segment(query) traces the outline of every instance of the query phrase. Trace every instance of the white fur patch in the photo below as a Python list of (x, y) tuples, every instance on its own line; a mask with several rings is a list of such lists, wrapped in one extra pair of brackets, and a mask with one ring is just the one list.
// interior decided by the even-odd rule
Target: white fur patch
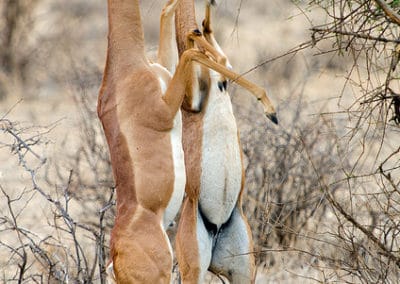
[(211, 42), (212, 40), (211, 44), (218, 52), (219, 53), (225, 56), (226, 58), (226, 66), (228, 69), (232, 69), (232, 66), (229, 60), (226, 56), (222, 49), (218, 43), (213, 36), (212, 38), (211, 36)]
[[(168, 227), (174, 220), (181, 206), (183, 200), (185, 188), (186, 180), (186, 174), (184, 160), (184, 155), (182, 143), (182, 117), (180, 109), (176, 115), (174, 119), (174, 124), (173, 128), (170, 133), (171, 137), (172, 153), (173, 157), (174, 175), (174, 188), (173, 192), (163, 216), (163, 224), (164, 228), (168, 228)], [(158, 76), (159, 81), (161, 90), (164, 96), (171, 78), (170, 72), (160, 64), (155, 63), (151, 65)]]
[(107, 278), (107, 283), (110, 284), (116, 284), (116, 280), (113, 267), (113, 262), (109, 262), (111, 263), (107, 266), (106, 270)]
[(250, 281), (253, 277), (254, 269), (253, 270), (254, 259), (251, 253), (251, 239), (246, 223), (246, 221), (241, 215), (238, 208), (235, 209), (229, 222), (229, 226), (224, 227), (220, 232), (218, 236), (218, 239), (213, 251), (213, 256), (211, 265), (212, 269), (219, 271), (223, 271), (226, 273), (231, 272), (231, 283), (250, 283)]
[[(171, 263), (173, 263), (173, 251), (170, 241), (166, 232), (163, 227), (163, 223), (161, 222), (160, 226), (163, 233), (163, 235), (165, 239), (166, 243), (167, 242), (171, 258)], [(172, 268), (171, 266), (171, 270), (172, 272)]]
[(217, 78), (219, 78), (219, 74), (212, 71), (210, 75), (212, 80), (208, 104), (205, 112), (203, 128), (202, 161), (201, 187), (200, 196), (200, 205), (202, 212), (209, 221), (215, 225), (220, 226), (228, 220), (235, 205), (241, 189), (242, 173), (242, 168), (240, 152), (240, 147), (237, 134), (237, 127), (229, 95), (225, 92), (221, 92), (217, 86)]
[(150, 65), (155, 73), (157, 74), (160, 85), (161, 91), (163, 95), (164, 95), (167, 89), (167, 87), (172, 77), (171, 73), (166, 68), (161, 65), (157, 63), (152, 63)]
[(186, 178), (186, 174), (184, 160), (184, 154), (182, 146), (182, 122), (181, 111), (179, 110), (174, 120), (174, 127), (171, 132), (171, 140), (173, 157), (175, 178), (174, 181), (174, 190), (170, 200), (164, 214), (163, 222), (166, 229), (173, 221), (181, 206), (183, 199), (185, 190)]
[(192, 89), (192, 96), (191, 109), (197, 111), (199, 111), (201, 107), (202, 101), (204, 100), (203, 95), (200, 91), (200, 89), (199, 82), (197, 78), (200, 78), (201, 71), (201, 67), (197, 64), (194, 64), (193, 67), (193, 77), (194, 75), (192, 82), (193, 82)]
[(213, 240), (209, 233), (206, 229), (204, 223), (198, 212), (197, 217), (197, 231), (196, 229), (197, 237), (197, 241), (199, 257), (200, 272), (199, 273), (199, 279), (197, 279), (197, 283), (204, 283), (204, 278), (207, 272), (211, 262), (212, 256), (212, 250)]

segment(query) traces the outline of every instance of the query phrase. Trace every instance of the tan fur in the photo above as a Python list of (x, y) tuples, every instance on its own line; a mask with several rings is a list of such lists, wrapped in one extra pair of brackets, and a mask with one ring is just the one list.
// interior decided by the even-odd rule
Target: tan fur
[[(109, 30), (107, 60), (98, 101), (98, 114), (103, 126), (109, 147), (115, 183), (117, 190), (117, 214), (110, 242), (113, 272), (118, 283), (169, 283), (172, 265), (172, 258), (167, 238), (161, 224), (163, 213), (172, 194), (174, 178), (170, 136), (174, 116), (180, 105), (184, 93), (173, 89), (173, 85), (167, 92), (163, 101), (158, 78), (163, 74), (157, 74), (147, 61), (144, 51), (144, 42), (138, 1), (126, 1), (108, 0)], [(176, 95), (178, 98), (169, 98)]]
[(176, 65), (178, 61), (178, 57), (176, 41), (174, 35), (175, 35), (174, 22), (174, 17), (176, 8), (180, 1), (169, 0), (162, 10), (160, 21), (160, 37), (158, 50), (157, 57), (157, 62), (163, 66), (173, 74), (175, 70)]
[[(173, 192), (174, 178), (173, 158), (170, 135), (176, 113), (180, 109), (189, 81), (194, 61), (210, 68), (215, 68), (224, 75), (228, 70), (205, 55), (214, 53), (207, 51), (187, 50), (181, 56), (174, 75), (171, 79), (164, 94), (161, 92), (160, 79), (165, 79), (165, 71), (150, 65), (145, 55), (143, 31), (138, 0), (108, 0), (108, 12), (109, 26), (107, 58), (98, 100), (98, 115), (102, 123), (105, 135), (108, 143), (117, 195), (117, 214), (111, 235), (110, 248), (111, 262), (109, 267), (111, 280), (120, 283), (169, 283), (171, 275), (172, 259), (169, 242), (161, 223), (164, 212)], [(193, 31), (188, 37), (189, 44), (193, 46), (199, 35)], [(163, 55), (162, 50), (159, 59), (171, 68), (174, 63)], [(170, 0), (166, 5), (174, 5), (178, 0)], [(172, 50), (165, 50), (166, 54)]]
[[(200, 250), (198, 240), (198, 225), (201, 183), (202, 163), (203, 155), (202, 151), (203, 137), (203, 123), (204, 115), (208, 110), (207, 100), (198, 113), (194, 113), (190, 107), (191, 92), (195, 92), (196, 80), (201, 80), (211, 84), (211, 79), (215, 85), (215, 79), (194, 76), (186, 89), (185, 99), (190, 101), (183, 106), (183, 143), (185, 155), (185, 163), (187, 175), (186, 193), (176, 240), (177, 257), (183, 283), (201, 283), (201, 254), (206, 253)], [(210, 14), (210, 5), (206, 9), (206, 17), (203, 23), (203, 37), (194, 41), (198, 49), (204, 51), (217, 62), (208, 62), (203, 65), (222, 72), (221, 81), (225, 76), (247, 89), (260, 100), (263, 105), (266, 115), (272, 119), (275, 118), (275, 112), (264, 90), (225, 68), (219, 68), (227, 63), (227, 58), (221, 52), (212, 32)], [(176, 11), (176, 29), (178, 48), (180, 53), (191, 47), (187, 40), (191, 31), (198, 28), (195, 23), (194, 0), (182, 0)], [(229, 271), (241, 268), (229, 265), (213, 265), (212, 259), (209, 268), (213, 273), (224, 275), (235, 283), (254, 283), (255, 273), (254, 257), (250, 254), (245, 262), (248, 269), (248, 275), (236, 275), (233, 279)], [(242, 198), (244, 182), (244, 175), (242, 155), (240, 150), (241, 164), (241, 175), (240, 184), (236, 185), (240, 188), (235, 208), (235, 218), (239, 218), (242, 225), (243, 233), (248, 239), (247, 247), (243, 248), (241, 253), (252, 253), (253, 247), (251, 233), (248, 223), (242, 211)], [(226, 144), (237, 143), (241, 147), (238, 134), (235, 141), (227, 141)], [(228, 221), (227, 224), (216, 224), (214, 226), (222, 228), (230, 225)], [(203, 71), (202, 76), (210, 75)], [(207, 96), (215, 96), (210, 92)], [(230, 244), (231, 246), (235, 246), (234, 242)]]
[(176, 239), (176, 250), (182, 283), (198, 283), (200, 268), (199, 260), (201, 252), (199, 249), (198, 242), (196, 241), (196, 222), (198, 206), (198, 202), (197, 198), (186, 197), (183, 205), (180, 222), (179, 223), (179, 230)]
[(196, 241), (196, 229), (197, 207), (199, 199), (201, 168), (201, 152), (202, 130), (202, 113), (197, 114), (182, 109), (182, 119), (184, 124), (183, 133), (183, 141), (185, 156), (185, 163), (187, 178), (186, 189), (185, 187), (186, 195), (179, 223), (178, 232), (176, 238), (176, 252), (180, 271), (183, 283), (196, 283), (199, 276), (199, 249)]

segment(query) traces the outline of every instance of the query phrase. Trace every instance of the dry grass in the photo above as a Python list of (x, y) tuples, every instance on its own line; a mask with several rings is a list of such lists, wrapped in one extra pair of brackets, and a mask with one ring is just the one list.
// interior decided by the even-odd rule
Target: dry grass
[[(244, 91), (233, 86), (229, 88), (240, 130), (245, 157), (246, 189), (244, 208), (251, 224), (256, 245), (255, 253), (259, 264), (258, 283), (324, 282), (375, 283), (397, 283), (399, 278), (399, 261), (398, 226), (400, 197), (398, 173), (399, 165), (399, 146), (398, 125), (382, 124), (381, 113), (372, 109), (370, 119), (360, 121), (358, 114), (368, 107), (351, 108), (362, 90), (351, 82), (381, 83), (386, 76), (378, 70), (371, 76), (365, 70), (366, 66), (359, 62), (358, 72), (345, 73), (353, 67), (351, 54), (338, 57), (333, 54), (313, 56), (330, 48), (334, 42), (321, 42), (313, 49), (306, 49), (279, 59), (271, 60), (310, 39), (308, 20), (300, 11), (291, 1), (273, 0), (266, 5), (264, 0), (242, 1), (221, 0), (217, 9), (216, 32), (235, 69), (242, 72), (258, 67), (245, 76), (267, 88), (278, 107), (280, 127), (272, 126), (262, 115), (261, 107)], [(0, 97), (5, 97), (0, 103), (0, 255), (0, 279), (5, 282), (80, 282), (103, 282), (109, 232), (113, 221), (113, 186), (107, 149), (95, 111), (98, 88), (104, 63), (106, 44), (106, 1), (65, 1), (35, 0), (31, 12), (24, 16), (10, 48), (20, 58), (26, 58), (26, 63), (18, 65), (18, 72), (7, 72), (0, 67)], [(148, 52), (154, 54), (158, 36), (158, 17), (163, 1), (148, 1), (142, 4)], [(308, 15), (314, 23), (327, 21), (322, 9)], [(202, 4), (199, 0), (198, 11), (200, 16)]]

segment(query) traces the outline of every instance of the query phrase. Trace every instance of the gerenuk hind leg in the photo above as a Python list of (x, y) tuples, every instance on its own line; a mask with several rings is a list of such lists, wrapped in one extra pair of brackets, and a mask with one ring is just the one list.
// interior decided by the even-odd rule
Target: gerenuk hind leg
[(213, 255), (210, 267), (210, 271), (225, 276), (232, 283), (238, 284), (253, 283), (255, 275), (255, 263), (253, 251), (251, 232), (248, 225), (247, 220), (241, 211), (238, 206), (236, 206), (228, 222), (223, 225), (218, 233), (213, 252)]
[(176, 252), (181, 276), (183, 284), (199, 284), (203, 283), (204, 278), (208, 270), (211, 261), (212, 253), (212, 249), (213, 235), (207, 230), (200, 213), (198, 209), (198, 202), (186, 196), (182, 211), (176, 238)]

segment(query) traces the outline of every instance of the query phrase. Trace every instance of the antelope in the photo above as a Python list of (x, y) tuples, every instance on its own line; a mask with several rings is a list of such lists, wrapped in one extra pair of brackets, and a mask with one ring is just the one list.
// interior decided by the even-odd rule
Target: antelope
[[(229, 95), (226, 89), (225, 75), (196, 64), (193, 69), (182, 107), (183, 127), (183, 144), (187, 177), (186, 192), (176, 238), (176, 251), (179, 268), (183, 283), (202, 283), (207, 270), (219, 275), (223, 275), (233, 283), (250, 283), (254, 281), (255, 275), (255, 269), (251, 231), (242, 210), (242, 196), (244, 184), (244, 175), (241, 148), (238, 131)], [(186, 38), (196, 26), (194, 4), (194, 0), (182, 0), (178, 5), (175, 16), (176, 32), (179, 53), (183, 54), (189, 47)], [(204, 38), (221, 56), (220, 62), (230, 68), (229, 62), (215, 38), (212, 30), (210, 12), (212, 1), (206, 1), (206, 9), (205, 18), (202, 25)], [(262, 89), (241, 78), (234, 78), (236, 83), (243, 86), (253, 92), (262, 103), (266, 114), (273, 122), (277, 123), (275, 112), (267, 97)]]
[(165, 226), (169, 224), (178, 210), (183, 196), (185, 177), (180, 143), (179, 110), (183, 102), (192, 68), (194, 62), (212, 69), (231, 79), (239, 77), (218, 62), (218, 54), (208, 45), (197, 29), (187, 33), (187, 43), (193, 47), (196, 43), (197, 49), (189, 49), (181, 54), (178, 64), (174, 67), (170, 32), (171, 17), (179, 0), (169, 0), (164, 8), (161, 20), (161, 29), (167, 33), (160, 36), (160, 47), (158, 57), (162, 64), (150, 62), (145, 53), (144, 36), (140, 13), (139, 0), (108, 0), (108, 45), (106, 62), (102, 82), (99, 93), (97, 110), (108, 144), (117, 196), (117, 204), (115, 222), (111, 233), (110, 248), (110, 262), (108, 267), (109, 281), (121, 283), (170, 283), (172, 267), (172, 250), (165, 232)]
[[(172, 47), (169, 39), (172, 35), (160, 38), (158, 60), (162, 64), (152, 63), (146, 58), (143, 31), (138, 0), (108, 0), (108, 16), (109, 26), (107, 59), (98, 100), (98, 115), (102, 123), (108, 144), (117, 194), (117, 213), (110, 241), (110, 252), (111, 260), (108, 267), (109, 282), (128, 283), (169, 283), (172, 265), (172, 253), (169, 241), (164, 228), (172, 221), (180, 207), (184, 193), (185, 177), (181, 139), (181, 121), (179, 109), (184, 91), (184, 79), (182, 75), (171, 82), (171, 72), (174, 66)], [(173, 25), (173, 14), (178, 0), (170, 0), (166, 5), (161, 16), (160, 31), (168, 33)], [(181, 69), (186, 69), (187, 63), (179, 65)]]

